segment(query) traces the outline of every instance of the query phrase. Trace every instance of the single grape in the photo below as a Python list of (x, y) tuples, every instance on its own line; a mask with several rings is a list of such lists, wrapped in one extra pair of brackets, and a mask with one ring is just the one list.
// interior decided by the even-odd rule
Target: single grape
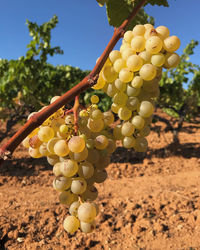
[(81, 198), (85, 201), (94, 201), (98, 196), (98, 191), (95, 186), (91, 185), (92, 186), (87, 186), (87, 188), (85, 192), (81, 195)]
[(63, 204), (68, 205), (68, 206), (72, 204), (73, 202), (78, 200), (78, 196), (69, 191), (62, 191), (59, 196), (59, 200), (61, 204)]
[(123, 50), (122, 53), (122, 59), (124, 59), (126, 61), (130, 56), (135, 54), (135, 51), (131, 48), (127, 48)]
[(70, 205), (69, 209), (69, 213), (74, 216), (77, 216), (78, 209), (81, 203), (79, 202), (81, 201), (75, 201)]
[(132, 136), (128, 136), (130, 137), (124, 137), (123, 140), (123, 146), (126, 148), (130, 148), (134, 147), (136, 142), (135, 143), (135, 138)]
[(125, 32), (124, 35), (124, 40), (129, 43), (130, 43), (133, 37), (133, 32), (129, 30)]
[(126, 61), (125, 60), (121, 58), (122, 59), (118, 59), (115, 61), (113, 66), (115, 71), (118, 73), (124, 68), (126, 67)]
[(138, 98), (136, 97), (129, 97), (126, 104), (127, 108), (132, 111), (137, 110), (137, 108), (138, 108), (140, 104)]
[(86, 189), (87, 185), (86, 181), (82, 178), (76, 177), (78, 178), (73, 178), (72, 180), (71, 187), (71, 191), (75, 194), (79, 194), (77, 195), (84, 193)]
[(118, 112), (118, 115), (121, 120), (129, 120), (131, 117), (132, 113), (131, 109), (130, 111), (127, 107), (121, 107)]
[(95, 221), (91, 221), (93, 222), (88, 223), (81, 221), (80, 224), (80, 228), (82, 232), (86, 233), (90, 233), (95, 229), (96, 225)]
[(97, 109), (93, 110), (92, 110), (90, 114), (91, 119), (97, 120), (98, 119), (102, 119), (103, 118), (103, 114), (102, 114), (101, 110)]
[(50, 139), (47, 144), (47, 149), (51, 154), (55, 154), (54, 147), (56, 143), (61, 139), (59, 138), (55, 137), (51, 139)]
[(150, 64), (144, 64), (141, 68), (139, 72), (139, 73), (143, 80), (149, 81), (153, 79), (156, 75), (156, 67), (154, 65)]
[(126, 90), (126, 83), (123, 82), (118, 79), (116, 79), (114, 83), (115, 87), (120, 91), (123, 92)]
[(103, 77), (106, 82), (112, 82), (116, 80), (114, 79), (116, 79), (118, 75), (114, 69), (113, 66), (106, 66), (103, 70)]
[(86, 160), (88, 156), (88, 148), (87, 150), (88, 145), (88, 141), (92, 140), (93, 141), (92, 139), (87, 139), (86, 144), (87, 148), (86, 146), (83, 151), (79, 153), (76, 153), (70, 152), (69, 155), (71, 159), (76, 161), (79, 162)]
[(145, 137), (149, 135), (151, 130), (150, 131), (150, 126), (146, 126), (141, 130), (140, 130), (139, 134), (141, 137)]
[(91, 103), (95, 104), (99, 102), (99, 97), (97, 95), (93, 95), (92, 97), (91, 95), (90, 101), (91, 99)]
[(118, 104), (120, 106), (124, 106), (126, 103), (128, 98), (126, 94), (122, 92), (120, 92), (116, 94), (115, 95), (113, 98), (113, 103)]
[(50, 165), (55, 165), (58, 161), (59, 163), (59, 157), (56, 155), (49, 155), (48, 157), (47, 155), (47, 160)]
[(137, 152), (146, 152), (148, 145), (148, 143), (146, 139), (147, 138), (139, 137), (137, 139), (136, 137), (136, 142), (134, 147)]
[(132, 123), (130, 122), (126, 122), (122, 125), (121, 132), (123, 136), (130, 136), (134, 133), (134, 129), (135, 129)]
[(133, 97), (138, 96), (141, 90), (141, 88), (135, 88), (130, 85), (130, 84), (127, 84), (127, 87), (126, 92), (128, 97)]
[(70, 151), (75, 153), (79, 153), (84, 150), (85, 146), (85, 140), (79, 136), (74, 136), (69, 140), (68, 145)]
[(38, 132), (38, 138), (43, 142), (48, 142), (52, 137), (53, 139), (54, 133), (54, 131), (51, 127), (47, 126), (43, 126), (42, 128), (41, 126)]
[(66, 177), (71, 177), (75, 175), (77, 173), (78, 169), (78, 165), (76, 161), (70, 159), (66, 159), (66, 160), (61, 162), (60, 165), (60, 170), (62, 174)]
[(164, 26), (159, 26), (156, 28), (156, 32), (157, 32), (159, 37), (163, 40), (167, 38), (167, 36), (168, 38), (170, 33), (168, 28)]
[(62, 173), (60, 169), (61, 162), (57, 162), (53, 167), (53, 172), (55, 176), (59, 176), (63, 174)]
[(96, 210), (95, 206), (92, 203), (86, 202), (84, 203), (83, 203), (79, 206), (78, 211), (78, 216), (79, 220), (84, 222), (89, 223), (93, 221), (96, 216)]
[(112, 112), (116, 114), (117, 114), (119, 109), (121, 106), (115, 103), (112, 103), (111, 108)]
[(103, 118), (104, 124), (108, 126), (112, 124), (114, 121), (114, 116), (112, 112), (110, 111), (105, 111), (107, 112), (103, 112)]
[(137, 71), (142, 67), (143, 63), (142, 58), (137, 55), (133, 55), (129, 56), (126, 62), (127, 66), (130, 70), (135, 72), (136, 71)]
[(106, 136), (102, 135), (100, 135), (96, 137), (94, 141), (94, 145), (98, 150), (102, 150), (106, 148), (108, 144), (108, 140)]
[(136, 25), (133, 29), (133, 35), (136, 36), (143, 36), (145, 32), (145, 30), (146, 30), (144, 25)]
[(149, 38), (148, 38), (145, 44), (145, 47), (148, 52), (152, 54), (156, 54), (160, 52), (162, 48), (163, 44), (162, 39), (157, 36), (153, 36)]
[(154, 108), (151, 102), (147, 101), (142, 101), (140, 107), (139, 111), (139, 115), (140, 115), (145, 118), (146, 118), (152, 115), (154, 110)]
[(177, 50), (180, 46), (180, 39), (176, 36), (169, 36), (171, 37), (167, 37), (164, 41), (164, 45), (163, 45), (165, 50), (169, 52), (173, 52)]
[(121, 54), (120, 51), (116, 50), (114, 50), (110, 52), (109, 57), (110, 60), (113, 64), (117, 59), (121, 58)]
[(99, 77), (96, 84), (93, 86), (91, 87), (94, 89), (99, 90), (97, 89), (102, 89), (105, 85), (106, 82), (105, 81), (103, 77), (103, 75), (102, 70), (99, 75)]
[(152, 56), (150, 52), (149, 54), (149, 52), (145, 50), (146, 51), (143, 51), (139, 53), (139, 57), (143, 60), (143, 64), (150, 63), (151, 61), (151, 56)]
[(68, 155), (69, 153), (69, 148), (67, 142), (64, 140), (59, 140), (55, 143), (54, 148), (54, 150), (55, 154), (62, 157)]
[(29, 148), (30, 146), (29, 142), (30, 138), (28, 136), (22, 141), (22, 145), (26, 148)]
[(107, 176), (107, 173), (105, 169), (101, 170), (97, 169), (98, 170), (95, 170), (94, 174), (94, 178), (96, 183), (102, 183), (106, 180)]
[(168, 69), (176, 67), (180, 62), (180, 58), (178, 54), (174, 53), (167, 53), (166, 57), (165, 58), (165, 62), (164, 67)]
[(40, 141), (39, 137), (38, 139), (38, 135), (35, 135), (29, 139), (29, 143), (30, 147), (35, 148), (39, 148), (42, 143), (42, 141)]
[(141, 88), (143, 84), (143, 80), (142, 77), (138, 76), (135, 76), (132, 81), (131, 84), (132, 87), (135, 88)]
[(151, 59), (151, 63), (155, 66), (160, 67), (165, 63), (165, 56), (161, 53), (157, 53), (159, 54), (152, 55)]
[(71, 234), (75, 233), (78, 229), (80, 225), (80, 224), (79, 220), (74, 216), (67, 216), (64, 221), (63, 224), (64, 229), (69, 233)]
[(33, 148), (29, 147), (29, 155), (34, 158), (38, 158), (42, 157), (41, 152), (40, 154), (39, 148)]
[(138, 115), (137, 115), (135, 116), (134, 116), (131, 122), (136, 129), (140, 130), (144, 127), (145, 121), (146, 120), (142, 119), (144, 118)]
[(83, 161), (85, 162), (80, 163), (78, 171), (79, 176), (85, 179), (87, 179), (92, 177), (94, 173), (94, 169), (93, 165), (89, 162), (87, 161)]
[(62, 176), (57, 176), (54, 180), (53, 182), (53, 186), (55, 190), (59, 191), (63, 191), (67, 189), (71, 186), (72, 181), (71, 178), (69, 178)]
[(131, 47), (134, 51), (139, 52), (143, 51), (145, 47), (145, 40), (143, 36), (135, 36), (131, 41)]
[(93, 133), (100, 132), (104, 127), (104, 123), (102, 119), (94, 120), (90, 118), (89, 117), (87, 126)]
[(50, 103), (52, 103), (59, 99), (61, 97), (59, 96), (54, 96), (50, 101)]

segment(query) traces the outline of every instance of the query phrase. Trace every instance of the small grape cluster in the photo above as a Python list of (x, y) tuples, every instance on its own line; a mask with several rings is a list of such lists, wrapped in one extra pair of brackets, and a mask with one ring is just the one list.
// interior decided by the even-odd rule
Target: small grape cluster
[[(59, 197), (60, 203), (69, 206), (69, 214), (64, 221), (64, 229), (69, 233), (74, 233), (80, 227), (81, 231), (89, 234), (95, 227), (95, 218), (98, 213), (98, 207), (93, 201), (97, 198), (98, 194), (97, 188), (94, 185), (94, 183), (103, 183), (107, 177), (107, 173), (105, 169), (110, 164), (110, 155), (116, 150), (116, 142), (109, 127), (114, 121), (114, 117), (111, 111), (103, 112), (99, 109), (97, 104), (100, 99), (95, 95), (91, 97), (92, 104), (86, 109), (79, 110), (78, 118), (78, 132), (75, 131), (74, 120), (74, 114), (65, 114), (64, 110), (60, 109), (45, 121), (40, 127), (36, 129), (23, 140), (23, 145), (29, 149), (29, 154), (35, 159), (46, 155), (48, 163), (52, 165), (55, 178), (53, 182), (53, 186), (56, 191), (60, 192)], [(51, 103), (54, 101), (59, 97), (53, 97)], [(36, 113), (32, 113), (28, 118), (29, 118)]]
[(155, 100), (159, 95), (159, 84), (162, 74), (162, 68), (170, 69), (177, 66), (181, 58), (174, 52), (180, 47), (180, 39), (176, 36), (170, 36), (169, 29), (163, 25), (155, 28), (150, 24), (146, 24), (144, 25), (136, 25), (131, 32), (131, 30), (125, 32), (120, 51), (114, 49), (109, 55), (109, 57), (100, 73), (97, 84), (92, 87), (95, 89), (102, 89), (107, 95), (111, 97), (113, 102), (111, 108), (112, 112), (117, 114), (120, 119), (123, 120), (123, 124), (116, 126), (114, 130), (114, 135), (117, 140), (121, 140), (124, 147), (127, 148), (133, 148), (139, 152), (145, 152), (147, 149), (148, 143), (145, 137), (150, 133), (150, 128), (149, 126), (152, 120), (152, 116), (154, 109), (154, 104)]

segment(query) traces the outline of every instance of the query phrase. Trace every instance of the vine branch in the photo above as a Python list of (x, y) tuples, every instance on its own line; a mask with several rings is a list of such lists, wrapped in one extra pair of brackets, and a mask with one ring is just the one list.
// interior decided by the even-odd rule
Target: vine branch
[(36, 128), (39, 126), (51, 115), (64, 105), (73, 99), (86, 89), (93, 86), (98, 81), (98, 76), (110, 53), (113, 49), (118, 41), (123, 35), (127, 27), (136, 15), (142, 6), (145, 4), (146, 0), (141, 0), (137, 6), (133, 10), (127, 19), (122, 23), (120, 27), (114, 29), (114, 32), (112, 37), (99, 59), (95, 66), (89, 75), (85, 77), (82, 81), (64, 94), (58, 99), (54, 102), (41, 111), (31, 117), (25, 124), (22, 128), (17, 131), (15, 135), (8, 140), (8, 142), (3, 145), (0, 149), (0, 165), (6, 159), (8, 155), (11, 155), (16, 148), (23, 140), (29, 134)]

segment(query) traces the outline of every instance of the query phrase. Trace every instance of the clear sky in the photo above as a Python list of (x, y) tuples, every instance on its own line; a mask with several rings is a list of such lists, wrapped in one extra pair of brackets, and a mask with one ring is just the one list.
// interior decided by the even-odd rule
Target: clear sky
[[(105, 8), (100, 8), (95, 0), (33, 0), (0, 0), (0, 58), (12, 59), (16, 59), (26, 53), (26, 46), (30, 39), (27, 26), (25, 25), (26, 19), (41, 24), (47, 21), (55, 14), (58, 16), (59, 22), (57, 26), (52, 33), (52, 45), (60, 46), (64, 51), (64, 55), (58, 55), (48, 59), (49, 62), (55, 65), (60, 64), (66, 64), (79, 67), (82, 69), (92, 69), (96, 60), (102, 52), (112, 35), (113, 31), (113, 27), (109, 26), (107, 21)], [(169, 0), (170, 8), (161, 7), (157, 7), (149, 5), (146, 7), (146, 11), (155, 18), (155, 26), (164, 25), (170, 29), (171, 35), (177, 35), (181, 40), (181, 47), (178, 52), (180, 54), (188, 42), (192, 39), (200, 41), (200, 16), (199, 12), (200, 8), (200, 0)], [(200, 46), (198, 46), (192, 59), (193, 62), (200, 64)], [(119, 42), (116, 48), (119, 48)]]

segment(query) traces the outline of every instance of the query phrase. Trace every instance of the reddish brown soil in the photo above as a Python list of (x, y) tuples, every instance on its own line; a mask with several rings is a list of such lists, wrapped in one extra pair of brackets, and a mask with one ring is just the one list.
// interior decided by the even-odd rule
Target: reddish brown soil
[[(47, 164), (45, 159), (30, 159), (26, 151), (20, 146), (14, 154), (14, 159), (6, 162), (0, 171), (0, 249), (46, 249), (70, 249), (91, 249), (122, 250), (126, 249), (135, 250), (165, 250), (170, 249), (177, 250), (181, 249), (194, 250), (200, 249), (200, 124), (192, 124), (184, 123), (184, 127), (179, 135), (180, 145), (167, 146), (173, 141), (171, 132), (165, 133), (161, 132), (160, 136), (153, 130), (148, 138), (149, 144), (149, 150), (146, 155), (127, 151), (119, 146), (108, 168), (108, 179), (102, 184), (98, 184), (99, 195), (97, 202), (100, 206), (100, 212), (97, 218), (97, 228), (93, 233), (85, 235), (79, 231), (73, 236), (69, 236), (63, 230), (62, 223), (68, 211), (67, 207), (58, 203), (58, 195), (52, 188), (53, 175), (51, 169), (52, 167)], [(163, 130), (164, 126), (161, 122), (156, 124)]]

